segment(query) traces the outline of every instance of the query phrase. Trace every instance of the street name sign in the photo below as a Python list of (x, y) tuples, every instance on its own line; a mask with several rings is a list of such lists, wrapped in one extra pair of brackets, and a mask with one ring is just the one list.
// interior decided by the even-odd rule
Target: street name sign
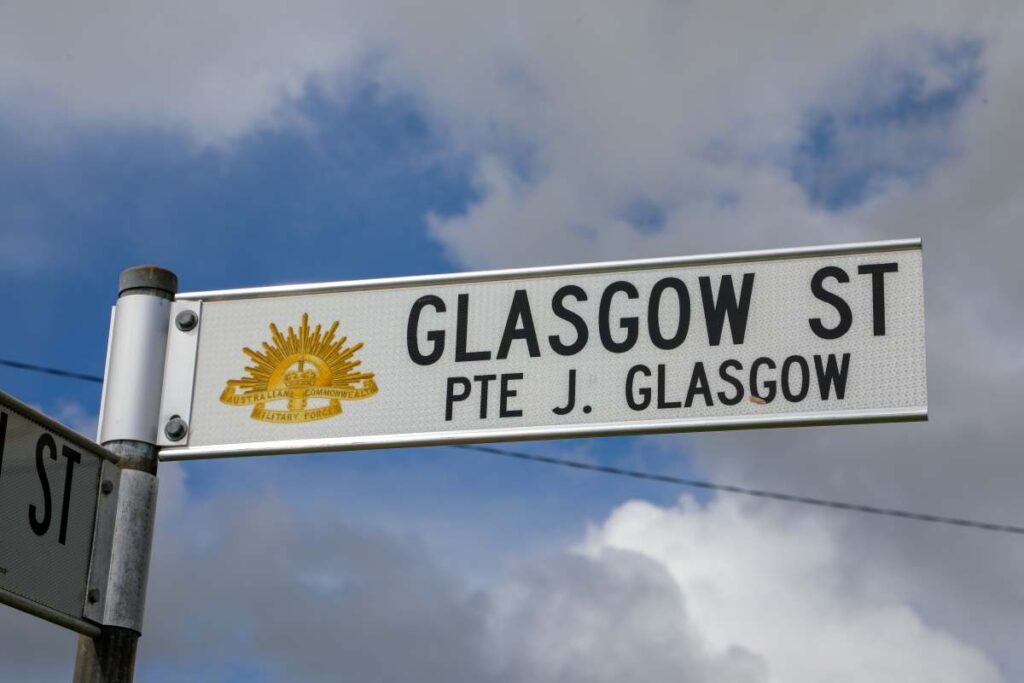
[(94, 547), (94, 531), (100, 497), (113, 494), (113, 480), (105, 493), (101, 492), (101, 475), (105, 463), (116, 472), (116, 456), (73, 431), (0, 391), (0, 602), (4, 603), (87, 635), (98, 635), (99, 627), (84, 619), (87, 600), (87, 585)]
[(173, 304), (161, 406), (161, 458), (168, 459), (622, 434), (917, 420), (927, 419), (922, 249), (920, 240), (896, 241), (703, 256), (180, 294)]

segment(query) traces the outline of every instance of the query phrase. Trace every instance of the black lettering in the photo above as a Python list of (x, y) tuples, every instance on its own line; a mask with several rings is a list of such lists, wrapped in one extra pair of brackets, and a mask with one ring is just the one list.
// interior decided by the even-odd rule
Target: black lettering
[(833, 266), (828, 266), (820, 269), (812, 276), (811, 288), (813, 295), (820, 300), (833, 306), (837, 311), (840, 318), (839, 322), (835, 327), (830, 329), (825, 327), (820, 318), (809, 319), (809, 323), (812, 330), (818, 337), (825, 339), (836, 339), (846, 334), (852, 325), (852, 312), (850, 307), (844, 299), (836, 294), (825, 289), (823, 285), (824, 279), (833, 278), (840, 283), (849, 283), (849, 276), (843, 269)]
[(556, 407), (551, 410), (558, 415), (564, 415), (570, 413), (574, 407), (575, 403), (576, 369), (569, 369), (569, 376), (568, 398), (566, 406)]
[(873, 325), (873, 336), (885, 336), (886, 330), (884, 275), (887, 273), (898, 272), (898, 262), (870, 264), (858, 266), (858, 274), (870, 274), (872, 278)]
[(650, 378), (651, 372), (647, 366), (641, 364), (633, 366), (627, 373), (626, 384), (626, 400), (629, 407), (635, 411), (641, 411), (646, 409), (651, 403), (651, 389), (648, 387), (640, 387), (637, 392), (640, 396), (639, 400), (634, 398), (634, 381), (637, 374), (641, 374)]
[(710, 345), (715, 346), (720, 344), (723, 329), (727, 316), (734, 344), (743, 344), (752, 294), (754, 279), (754, 273), (744, 273), (739, 302), (737, 302), (731, 274), (721, 277), (717, 302), (712, 291), (710, 277), (704, 276), (699, 278), (700, 289)]
[(829, 354), (825, 364), (820, 355), (814, 355), (815, 368), (822, 400), (829, 400), (832, 385), (834, 386), (837, 400), (844, 399), (850, 357), (850, 353), (843, 353), (841, 366), (837, 365), (835, 354)]
[[(675, 349), (685, 341), (689, 328), (691, 313), (690, 299), (688, 289), (680, 279), (673, 277), (668, 277), (660, 280), (653, 286), (648, 304), (648, 329), (650, 338), (657, 348), (665, 350)], [(674, 334), (668, 338), (664, 337), (660, 325), (660, 306), (662, 296), (667, 289), (673, 290), (676, 294), (679, 306), (679, 316)]]
[(776, 364), (770, 358), (764, 357), (759, 357), (752, 363), (750, 371), (750, 391), (752, 397), (760, 398), (766, 403), (771, 403), (775, 397), (776, 391), (776, 380), (766, 380), (763, 385), (766, 390), (764, 395), (760, 395), (758, 384), (758, 374), (762, 366), (772, 370), (776, 368)]
[(730, 359), (723, 362), (719, 369), (719, 377), (730, 384), (735, 390), (735, 394), (731, 397), (727, 396), (724, 392), (718, 392), (717, 396), (720, 402), (727, 406), (732, 406), (738, 404), (742, 399), (744, 391), (742, 382), (736, 377), (728, 373), (727, 370), (732, 368), (738, 371), (742, 369), (742, 365), (738, 360)]
[[(808, 365), (805, 359), (802, 356), (794, 355), (786, 358), (781, 369), (781, 386), (784, 397), (791, 402), (800, 402), (806, 397), (809, 389), (810, 375)], [(800, 388), (798, 392), (792, 392), (790, 370), (793, 365), (798, 365), (801, 371), (800, 382)]]
[(509, 386), (511, 382), (522, 380), (524, 376), (523, 373), (509, 373), (501, 375), (500, 390), (499, 413), (499, 418), (514, 417), (521, 417), (524, 412), (520, 409), (511, 409), (508, 405), (508, 400), (517, 396), (518, 391)]
[(681, 402), (677, 401), (669, 401), (665, 400), (666, 390), (665, 382), (666, 368), (664, 363), (657, 366), (657, 407), (660, 409), (673, 409), (681, 407)]
[(614, 353), (622, 353), (630, 350), (635, 344), (638, 338), (639, 319), (635, 317), (620, 318), (619, 323), (620, 327), (626, 330), (626, 337), (621, 341), (615, 341), (612, 336), (610, 325), (610, 312), (612, 300), (615, 294), (620, 292), (625, 294), (628, 299), (637, 299), (639, 294), (635, 286), (628, 281), (614, 281), (603, 292), (599, 307), (599, 330), (602, 343), (607, 350)]
[(38, 536), (43, 536), (48, 530), (50, 525), (52, 512), (52, 503), (49, 483), (44, 461), (44, 452), (48, 450), (51, 458), (56, 460), (56, 445), (52, 436), (44, 432), (37, 441), (36, 448), (36, 468), (42, 488), (43, 496), (43, 513), (42, 520), (37, 520), (37, 507), (33, 504), (29, 504), (29, 520), (32, 531)]
[(491, 359), (491, 351), (467, 351), (468, 322), (469, 294), (463, 293), (458, 295), (457, 312), (456, 348), (455, 359), (456, 362), (479, 361)]
[(712, 406), (713, 402), (712, 395), (708, 385), (708, 380), (704, 366), (702, 362), (695, 362), (684, 406), (688, 408), (692, 406), (694, 397), (698, 394), (703, 395), (706, 406)]
[(589, 333), (586, 323), (580, 315), (566, 308), (564, 301), (569, 295), (579, 301), (587, 301), (587, 294), (581, 287), (574, 285), (566, 285), (557, 290), (552, 300), (552, 310), (556, 316), (572, 324), (576, 332), (576, 339), (570, 344), (563, 343), (557, 335), (549, 335), (549, 343), (554, 351), (560, 355), (566, 356), (573, 355), (582, 351), (588, 341)]
[(420, 351), (418, 343), (418, 329), (420, 316), (423, 309), (428, 306), (433, 307), (435, 311), (446, 312), (446, 307), (442, 299), (434, 295), (428, 295), (419, 298), (414, 304), (410, 312), (407, 329), (407, 347), (410, 358), (419, 365), (430, 365), (439, 360), (443, 353), (445, 342), (445, 330), (432, 330), (427, 333), (426, 338), (432, 345), (431, 349), (426, 355)]
[[(469, 379), (465, 377), (448, 377), (447, 382), (445, 420), (451, 422), (453, 414), (453, 404), (457, 401), (463, 401), (469, 397), (471, 389), (471, 384)], [(455, 386), (461, 386), (463, 390), (459, 395), (455, 393)]]
[(487, 416), (487, 405), (489, 389), (489, 382), (496, 379), (496, 375), (492, 374), (486, 375), (478, 375), (473, 377), (473, 380), (479, 383), (480, 387), (480, 418), (484, 420)]
[(68, 521), (68, 516), (72, 486), (73, 473), (74, 465), (81, 461), (81, 454), (68, 446), (64, 445), (61, 452), (62, 456), (66, 458), (66, 467), (62, 507), (62, 513), (59, 531), (59, 544), (65, 544), (66, 540)]
[(512, 341), (518, 338), (526, 341), (530, 357), (536, 357), (540, 356), (538, 340), (527, 293), (525, 289), (520, 289), (515, 292), (509, 312), (497, 355), (497, 359), (503, 359), (507, 358)]

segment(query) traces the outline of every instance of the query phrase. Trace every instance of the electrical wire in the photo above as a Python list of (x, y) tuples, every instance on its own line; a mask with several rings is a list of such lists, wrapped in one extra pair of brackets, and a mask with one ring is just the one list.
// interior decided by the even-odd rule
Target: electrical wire
[(655, 474), (623, 468), (600, 465), (579, 461), (532, 454), (484, 445), (460, 445), (455, 447), (503, 457), (609, 474), (637, 479), (738, 494), (767, 499), (870, 514), (990, 531), (1024, 535), (1024, 526), (994, 523), (872, 506), (750, 488), (666, 475)]
[[(1024, 535), (1024, 526), (984, 522), (963, 518), (944, 516), (805, 496), (652, 473), (629, 469), (595, 464), (582, 461), (533, 454), (494, 446), (465, 444), (453, 447), (491, 455), (642, 480), (743, 495), (758, 498), (882, 516), (996, 532)], [(0, 359), (0, 365), (95, 383), (103, 383), (103, 377), (4, 359)]]
[(0, 359), (0, 365), (58, 376), (103, 384), (103, 378), (100, 376), (76, 372), (55, 368), (30, 364), (7, 359)]

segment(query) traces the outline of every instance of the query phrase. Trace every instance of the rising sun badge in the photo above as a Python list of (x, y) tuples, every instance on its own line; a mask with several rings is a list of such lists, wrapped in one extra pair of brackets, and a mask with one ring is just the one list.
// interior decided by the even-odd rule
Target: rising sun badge
[(362, 362), (352, 357), (364, 346), (361, 342), (346, 346), (347, 337), (334, 338), (340, 322), (336, 321), (323, 333), (320, 324), (310, 331), (308, 315), (304, 313), (297, 333), (290, 326), (283, 335), (274, 323), (269, 324), (272, 343), (262, 342), (262, 352), (246, 347), (242, 351), (255, 363), (245, 368), (248, 374), (243, 378), (229, 380), (220, 398), (221, 402), (236, 406), (252, 406), (251, 419), (277, 423), (296, 423), (326, 419), (342, 413), (342, 401), (365, 399), (377, 393), (378, 388), (374, 380), (374, 373), (357, 371)]

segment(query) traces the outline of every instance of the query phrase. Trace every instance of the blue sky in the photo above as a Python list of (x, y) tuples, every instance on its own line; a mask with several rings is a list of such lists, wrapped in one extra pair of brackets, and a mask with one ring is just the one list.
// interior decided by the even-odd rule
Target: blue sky
[[(658, 472), (964, 516), (1006, 519), (1017, 509), (1017, 475), (995, 476), (1020, 431), (1006, 415), (1020, 382), (1018, 317), (998, 313), (1021, 278), (1007, 255), (1018, 214), (1013, 141), (1021, 56), (999, 31), (1006, 6), (975, 21), (972, 3), (954, 4), (925, 23), (927, 7), (762, 10), (649, 3), (606, 12), (561, 6), (500, 11), (471, 4), (436, 13), (376, 10), (354, 3), (342, 12), (303, 3), (284, 18), (232, 21), (191, 8), (162, 23), (124, 9), (86, 18), (105, 36), (76, 33), (72, 6), (57, 18), (27, 10), (4, 21), (38, 36), (39, 48), (0, 33), (0, 58), (12, 66), (0, 84), (0, 280), (8, 307), (0, 357), (100, 374), (119, 270), (150, 262), (176, 271), (183, 291), (918, 236), (926, 243), (932, 423), (919, 429), (892, 427), (524, 443), (515, 448)], [(352, 676), (425, 670), (424, 680), (484, 680), (480, 662), (503, 662), (491, 681), (606, 680), (544, 648), (564, 635), (612, 681), (618, 666), (648, 666), (649, 680), (673, 680), (684, 669), (700, 680), (793, 680), (788, 645), (833, 632), (869, 651), (878, 669), (926, 678), (934, 665), (958, 680), (1009, 680), (1024, 668), (1006, 628), (1022, 616), (1012, 582), (1024, 556), (986, 541), (814, 512), (728, 501), (668, 486), (440, 448), (203, 461), (164, 467), (166, 505), (150, 595), (152, 634), (139, 659), (145, 680), (329, 679), (336, 644), (275, 649), (259, 619), (268, 610), (284, 624), (309, 622), (352, 638)], [(84, 430), (98, 411), (99, 386), (0, 366), (0, 388)], [(73, 641), (56, 627), (33, 630), (10, 615), (0, 629), (70, 662)], [(808, 662), (807, 679), (864, 680), (864, 661), (836, 654), (830, 662)], [(195, 567), (213, 573), (194, 607), (176, 607), (189, 585), (175, 578)], [(976, 586), (959, 545), (991, 560), (987, 586)], [(467, 657), (440, 664), (425, 653), (441, 634)], [(319, 567), (324, 575), (296, 579), (274, 547)], [(393, 641), (409, 651), (385, 662), (368, 643)], [(957, 282), (990, 283), (989, 306)], [(757, 602), (747, 592), (761, 583), (782, 602)], [(382, 602), (379, 609), (361, 603), (347, 580)], [(857, 640), (863, 622), (885, 637)], [(277, 602), (258, 581), (282, 583)], [(985, 361), (964, 368), (965, 352)], [(50, 64), (67, 47), (68, 63)]]

